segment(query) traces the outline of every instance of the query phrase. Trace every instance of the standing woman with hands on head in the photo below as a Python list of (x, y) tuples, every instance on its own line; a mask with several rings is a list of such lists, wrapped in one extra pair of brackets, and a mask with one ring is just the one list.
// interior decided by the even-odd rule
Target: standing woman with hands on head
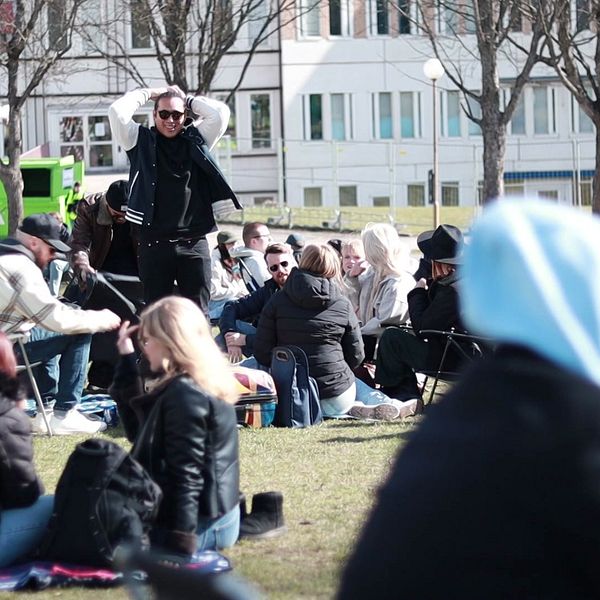
[[(128, 439), (133, 442), (132, 452), (162, 490), (163, 496), (157, 519), (150, 535), (154, 549), (189, 559), (196, 551), (225, 548), (236, 543), (239, 531), (239, 454), (236, 418), (233, 405), (237, 399), (236, 382), (228, 364), (213, 340), (206, 320), (197, 305), (185, 298), (168, 296), (147, 307), (142, 314), (139, 327), (124, 323), (119, 331), (118, 348), (121, 359), (110, 391), (118, 406)], [(131, 337), (136, 332), (151, 369), (159, 378), (148, 393), (144, 395)]]

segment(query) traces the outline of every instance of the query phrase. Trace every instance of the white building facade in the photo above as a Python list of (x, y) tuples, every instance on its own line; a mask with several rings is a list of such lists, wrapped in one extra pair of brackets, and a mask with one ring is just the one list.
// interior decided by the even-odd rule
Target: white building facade
[[(432, 54), (427, 38), (415, 33), (413, 24), (381, 0), (330, 0), (305, 13), (261, 45), (230, 105), (232, 112), (231, 126), (216, 152), (221, 165), (244, 204), (287, 204), (291, 206), (391, 206), (425, 206), (428, 200), (428, 175), (432, 162), (432, 86), (423, 73), (423, 64)], [(594, 127), (550, 71), (538, 68), (526, 88), (510, 125), (505, 165), (506, 193), (524, 193), (551, 198), (563, 203), (586, 204), (590, 199), (595, 147)], [(66, 65), (69, 73), (43, 82), (24, 109), (24, 150), (48, 141), (52, 155), (72, 154), (85, 161), (87, 171), (126, 171), (128, 158), (112, 137), (106, 112), (112, 100), (136, 86), (125, 71), (93, 51), (83, 40), (76, 37)], [(461, 109), (464, 99), (445, 76), (438, 82), (439, 172), (442, 205), (472, 205), (478, 202), (482, 174), (482, 135)], [(120, 39), (150, 87), (165, 84), (150, 42), (130, 27), (114, 22), (111, 37)], [(238, 79), (248, 41), (242, 34), (232, 52), (225, 55), (210, 94), (223, 99)], [(476, 62), (457, 53), (464, 76), (477, 89), (478, 66)], [(116, 5), (113, 0), (100, 0), (95, 18), (109, 22)], [(508, 82), (516, 75), (509, 60), (500, 63), (500, 80)], [(152, 124), (152, 107), (149, 102), (136, 117), (141, 123)], [(473, 43), (473, 36), (466, 34), (465, 44)], [(189, 80), (194, 83), (194, 74), (190, 68)]]

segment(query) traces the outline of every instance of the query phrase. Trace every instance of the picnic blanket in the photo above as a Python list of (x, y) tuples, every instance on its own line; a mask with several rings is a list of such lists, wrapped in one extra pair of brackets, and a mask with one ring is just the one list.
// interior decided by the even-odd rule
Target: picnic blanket
[[(146, 577), (144, 573), (140, 571), (127, 575), (109, 570), (86, 567), (81, 565), (65, 564), (40, 561), (36, 561), (3, 569), (0, 569), (0, 591), (41, 590), (53, 587), (80, 586), (85, 587), (100, 587), (105, 588), (121, 585), (129, 578), (133, 577), (137, 580), (144, 581)], [(231, 570), (231, 563), (226, 557), (216, 551), (205, 551), (197, 554), (184, 567), (188, 571), (204, 574), (225, 572)]]

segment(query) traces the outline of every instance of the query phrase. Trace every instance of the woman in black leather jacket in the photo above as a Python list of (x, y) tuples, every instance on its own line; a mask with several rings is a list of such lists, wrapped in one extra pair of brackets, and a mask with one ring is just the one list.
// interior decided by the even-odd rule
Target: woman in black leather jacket
[(23, 411), (23, 397), (16, 375), (16, 361), (11, 344), (4, 333), (0, 333), (0, 530), (0, 567), (5, 567), (26, 558), (29, 553), (35, 549), (41, 540), (53, 510), (53, 496), (42, 496), (44, 488), (35, 471), (33, 460), (33, 451), (31, 429), (31, 420)]
[[(196, 551), (228, 547), (236, 542), (239, 530), (239, 459), (237, 425), (233, 404), (237, 398), (236, 383), (227, 363), (214, 342), (203, 314), (192, 301), (178, 297), (166, 297), (149, 306), (142, 314), (139, 329), (124, 323), (119, 332), (118, 347), (121, 358), (111, 392), (116, 401), (129, 440), (134, 442), (132, 453), (161, 488), (163, 496), (156, 523), (151, 534), (153, 545), (160, 550), (189, 557)], [(162, 374), (149, 393), (142, 394), (142, 383), (137, 370), (131, 334), (136, 330), (152, 372)]]

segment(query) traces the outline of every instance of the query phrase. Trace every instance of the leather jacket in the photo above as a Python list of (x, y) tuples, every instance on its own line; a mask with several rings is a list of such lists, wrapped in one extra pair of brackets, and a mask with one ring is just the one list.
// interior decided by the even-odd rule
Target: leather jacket
[[(113, 235), (113, 219), (109, 212), (104, 193), (87, 196), (77, 204), (77, 217), (74, 223), (72, 238), (70, 244), (72, 249), (71, 256), (71, 262), (73, 267), (76, 252), (84, 252), (88, 254), (90, 266), (97, 270), (101, 270), (110, 248)], [(135, 226), (131, 224), (132, 246), (137, 257), (138, 248), (137, 235), (138, 231)]]
[(196, 532), (200, 518), (218, 518), (233, 509), (239, 503), (239, 451), (237, 426), (234, 406), (207, 394), (188, 376), (180, 375), (165, 381), (148, 394), (141, 394), (141, 381), (133, 354), (121, 358), (110, 393), (118, 404), (120, 414), (129, 440), (133, 442), (132, 454), (145, 468), (164, 493), (152, 536), (164, 549), (181, 554), (191, 555), (196, 549)]

